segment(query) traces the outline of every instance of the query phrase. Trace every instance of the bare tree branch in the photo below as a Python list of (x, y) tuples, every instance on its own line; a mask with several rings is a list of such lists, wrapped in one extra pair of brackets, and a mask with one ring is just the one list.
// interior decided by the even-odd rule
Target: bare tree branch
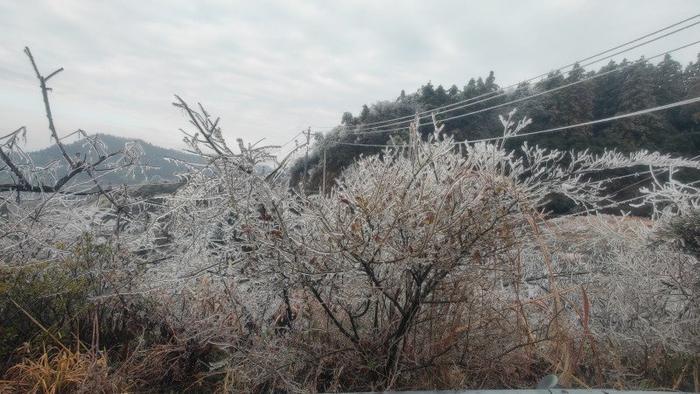
[(48, 79), (54, 76), (64, 69), (60, 68), (52, 73), (47, 77), (42, 76), (39, 70), (29, 47), (25, 47), (25, 52), (29, 59), (35, 72), (37, 79), (39, 80), (46, 114), (48, 121), (52, 137), (55, 141), (56, 144), (61, 151), (64, 158), (72, 169), (76, 166), (72, 159), (68, 155), (58, 135), (55, 127), (48, 95), (49, 88), (47, 87), (46, 83)]

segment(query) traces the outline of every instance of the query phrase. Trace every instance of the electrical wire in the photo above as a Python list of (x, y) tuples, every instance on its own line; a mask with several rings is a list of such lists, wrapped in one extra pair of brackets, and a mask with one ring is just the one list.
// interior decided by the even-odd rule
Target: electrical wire
[[(496, 141), (506, 139), (527, 137), (529, 136), (556, 132), (608, 122), (646, 114), (700, 102), (700, 96), (683, 100), (667, 104), (632, 112), (575, 124), (551, 128), (525, 133), (506, 136), (494, 137), (472, 140), (467, 140), (460, 142), (455, 142), (455, 144), (469, 144), (483, 142)], [(374, 147), (397, 148), (408, 147), (409, 145), (403, 144), (399, 145), (383, 144), (369, 144), (342, 142), (335, 142), (336, 145), (363, 146)], [(442, 121), (449, 121), (449, 118)]]
[[(447, 109), (454, 110), (459, 109), (454, 107), (465, 108), (494, 98), (503, 94), (496, 91), (482, 94), (478, 96), (429, 110), (419, 112), (413, 115), (408, 115), (391, 119), (363, 124), (362, 127), (375, 126), (374, 129), (389, 126), (395, 124), (401, 124), (406, 122), (391, 123), (405, 119), (410, 122), (417, 116), (424, 118), (434, 113), (449, 112), (440, 110)], [(700, 13), (696, 15), (627, 42), (556, 69), (519, 82), (500, 89), (500, 91), (507, 91), (518, 86), (566, 69), (573, 66), (587, 61), (637, 42), (697, 18), (700, 17)], [(613, 57), (645, 45), (700, 24), (700, 22), (695, 22), (652, 39), (615, 53), (600, 59), (582, 65), (582, 67), (588, 66)], [(316, 127), (315, 129), (327, 128), (331, 129), (338, 126), (332, 126), (328, 127)], [(468, 103), (468, 105), (463, 107), (458, 106)], [(473, 101), (483, 98), (483, 100)], [(486, 98), (488, 96), (495, 96)]]
[[(664, 52), (655, 55), (648, 58), (641, 59), (623, 66), (603, 72), (599, 72), (589, 77), (562, 85), (554, 88), (542, 91), (523, 97), (485, 108), (454, 116), (441, 120), (445, 121), (462, 118), (500, 108), (541, 96), (552, 93), (577, 85), (597, 79), (613, 73), (618, 72), (649, 61), (686, 48), (699, 44), (700, 40), (698, 40)], [(373, 130), (369, 130), (357, 132), (346, 132), (346, 134), (355, 135), (386, 133), (404, 130), (408, 127), (408, 124), (404, 126), (390, 129)], [(509, 94), (505, 92), (473, 104), (478, 104)], [(465, 106), (466, 107), (454, 108), (446, 111), (435, 113), (435, 117), (459, 109), (469, 107)], [(401, 125), (406, 122), (400, 122)]]

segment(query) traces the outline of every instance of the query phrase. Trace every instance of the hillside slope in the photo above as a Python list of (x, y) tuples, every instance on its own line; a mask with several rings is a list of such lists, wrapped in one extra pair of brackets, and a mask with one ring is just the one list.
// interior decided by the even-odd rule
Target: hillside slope
[[(104, 177), (104, 184), (131, 184), (169, 182), (175, 181), (177, 174), (183, 172), (183, 168), (166, 159), (170, 158), (190, 162), (200, 162), (201, 158), (179, 150), (160, 147), (141, 140), (134, 140), (106, 134), (99, 134), (100, 139), (107, 147), (108, 151), (120, 150), (127, 142), (136, 142), (142, 147), (144, 154), (140, 163), (146, 167), (143, 172), (137, 172), (132, 175), (117, 173), (110, 174)], [(36, 165), (42, 166), (56, 160), (61, 160), (61, 152), (57, 146), (52, 146), (38, 151), (30, 152), (29, 155)], [(83, 146), (86, 141), (82, 140), (65, 145), (68, 155), (74, 155), (88, 150)]]

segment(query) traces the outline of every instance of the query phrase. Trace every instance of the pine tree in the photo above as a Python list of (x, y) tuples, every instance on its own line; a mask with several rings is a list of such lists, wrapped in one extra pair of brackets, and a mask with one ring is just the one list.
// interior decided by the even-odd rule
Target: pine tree
[[(599, 70), (599, 74), (607, 73), (607, 74), (597, 78), (594, 83), (594, 114), (595, 118), (603, 118), (612, 116), (616, 113), (619, 105), (619, 98), (624, 78), (624, 71), (614, 71), (626, 65), (626, 61), (619, 65), (611, 61)], [(608, 126), (595, 127), (595, 130), (599, 130)]]
[(399, 96), (396, 101), (400, 103), (406, 101), (406, 95), (405, 90), (402, 89)]
[[(686, 99), (692, 98), (700, 96), (700, 53), (695, 63), (690, 63), (683, 72), (683, 98)], [(694, 133), (700, 124), (700, 103), (695, 103), (681, 108), (679, 112), (679, 126)], [(696, 137), (696, 141), (700, 142), (700, 137)]]
[[(655, 112), (650, 114), (623, 119), (615, 122), (606, 130), (607, 134), (604, 138), (608, 145), (617, 146), (626, 151), (630, 151), (645, 148), (653, 150), (663, 150), (663, 148), (670, 139), (676, 137), (677, 133), (675, 129), (662, 113)], [(655, 94), (657, 90), (657, 83), (654, 66), (644, 62), (639, 62), (623, 70), (624, 78), (621, 88), (618, 110), (618, 114), (633, 112), (657, 106), (657, 100)]]
[(684, 74), (681, 65), (677, 61), (673, 60), (669, 54), (666, 54), (663, 61), (658, 64), (655, 69), (656, 79), (655, 94), (659, 103), (664, 104), (679, 101), (684, 94)]
[(459, 100), (461, 93), (459, 89), (456, 85), (453, 84), (447, 92), (448, 95), (451, 102), (455, 102)]
[(487, 92), (486, 87), (486, 86), (483, 79), (480, 77), (479, 77), (476, 82), (476, 92), (478, 96)]
[(447, 92), (442, 85), (440, 85), (436, 88), (434, 97), (431, 103), (430, 103), (432, 107), (437, 107), (442, 106), (448, 103), (449, 101), (449, 96)]
[(489, 74), (484, 83), (484, 91), (487, 92), (493, 92), (498, 91), (499, 87), (495, 82), (495, 76), (493, 71), (490, 71)]
[(367, 123), (369, 119), (370, 114), (370, 110), (368, 106), (365, 104), (364, 104), (361, 111), (360, 116), (359, 118), (362, 123)]
[[(534, 125), (539, 128), (547, 128), (565, 124), (567, 120), (566, 115), (561, 107), (562, 101), (561, 95), (562, 91), (548, 93), (527, 101), (528, 105), (528, 111), (527, 115), (532, 118)], [(562, 86), (565, 82), (564, 76), (558, 71), (551, 73), (543, 80), (535, 84), (535, 91), (540, 92), (550, 90)], [(554, 133), (535, 137), (529, 140), (533, 144), (537, 144), (553, 148), (565, 142), (561, 135)]]
[(430, 80), (426, 85), (422, 86), (420, 90), (420, 103), (430, 108), (435, 98), (435, 90)]
[[(533, 123), (539, 128), (548, 128), (585, 122), (593, 119), (594, 97), (594, 86), (588, 82), (577, 83), (587, 77), (585, 70), (576, 63), (566, 77), (558, 71), (549, 74), (547, 78), (535, 84), (535, 90), (539, 92), (551, 90), (567, 85), (571, 85), (559, 90), (536, 97), (520, 104), (520, 111), (533, 119)], [(540, 144), (551, 148), (567, 149), (586, 149), (591, 147), (592, 128), (584, 127), (567, 132), (544, 135), (531, 139), (532, 143)], [(520, 84), (510, 99), (527, 96), (531, 94), (529, 85)]]
[[(557, 93), (559, 99), (556, 101), (560, 118), (559, 121), (563, 124), (574, 124), (581, 123), (592, 120), (594, 117), (593, 111), (594, 107), (594, 86), (589, 82), (579, 82), (586, 78), (586, 74), (584, 69), (579, 64), (575, 64), (566, 79), (564, 80), (565, 84), (575, 84), (568, 87)], [(578, 128), (561, 136), (566, 139), (561, 144), (560, 148), (565, 149), (569, 149), (573, 148), (579, 150), (590, 148), (590, 143), (592, 135), (592, 127), (588, 127)]]
[[(655, 68), (656, 79), (655, 94), (658, 104), (666, 104), (678, 101), (684, 96), (684, 77), (682, 67), (677, 61), (673, 60), (669, 54), (666, 54), (663, 61), (658, 64)], [(674, 108), (667, 111), (667, 116), (674, 125), (678, 125), (682, 121), (680, 118), (680, 112), (681, 108)]]
[(474, 78), (471, 78), (466, 85), (463, 90), (463, 96), (465, 99), (469, 99), (473, 97), (477, 96), (476, 86), (476, 82)]
[(354, 124), (353, 119), (354, 121), (352, 113), (348, 112), (344, 112), (341, 119), (341, 124), (345, 125), (347, 125), (345, 126)]

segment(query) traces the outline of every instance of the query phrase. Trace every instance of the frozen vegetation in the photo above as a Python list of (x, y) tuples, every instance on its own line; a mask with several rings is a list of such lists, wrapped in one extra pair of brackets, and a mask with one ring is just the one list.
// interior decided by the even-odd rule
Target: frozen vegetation
[[(112, 152), (97, 138), (84, 135), (85, 156), (65, 155), (59, 162), (37, 167), (21, 149), (22, 128), (1, 138), (0, 172), (11, 180), (0, 195), (0, 372), (7, 391), (28, 391), (42, 387), (91, 392), (186, 390), (253, 392), (356, 391), (383, 389), (532, 387), (544, 374), (557, 374), (564, 387), (700, 389), (700, 239), (700, 195), (694, 183), (682, 183), (673, 176), (680, 170), (700, 169), (699, 160), (643, 151), (626, 154), (615, 152), (560, 151), (526, 144), (510, 149), (510, 139), (532, 126), (515, 111), (500, 117), (503, 139), (472, 144), (455, 141), (437, 120), (427, 126), (434, 131), (425, 138), (414, 121), (406, 143), (354, 161), (330, 186), (312, 193), (289, 182), (289, 162), (308, 147), (301, 146), (287, 158), (274, 157), (274, 148), (225, 141), (217, 118), (177, 97), (175, 105), (191, 124), (183, 139), (200, 159), (195, 163), (179, 162), (183, 187), (155, 198), (135, 194), (125, 187), (103, 187), (104, 174), (139, 172), (142, 150), (134, 143)], [(593, 176), (607, 170), (643, 167), (654, 179), (633, 203), (649, 207), (651, 217), (599, 214), (620, 206), (607, 187), (613, 179)], [(555, 194), (581, 208), (576, 215), (552, 216), (544, 208)], [(36, 70), (48, 110), (46, 77)], [(278, 165), (265, 175), (256, 168), (271, 161)], [(82, 173), (84, 182), (67, 182), (64, 177)], [(49, 125), (57, 148), (63, 144)]]

